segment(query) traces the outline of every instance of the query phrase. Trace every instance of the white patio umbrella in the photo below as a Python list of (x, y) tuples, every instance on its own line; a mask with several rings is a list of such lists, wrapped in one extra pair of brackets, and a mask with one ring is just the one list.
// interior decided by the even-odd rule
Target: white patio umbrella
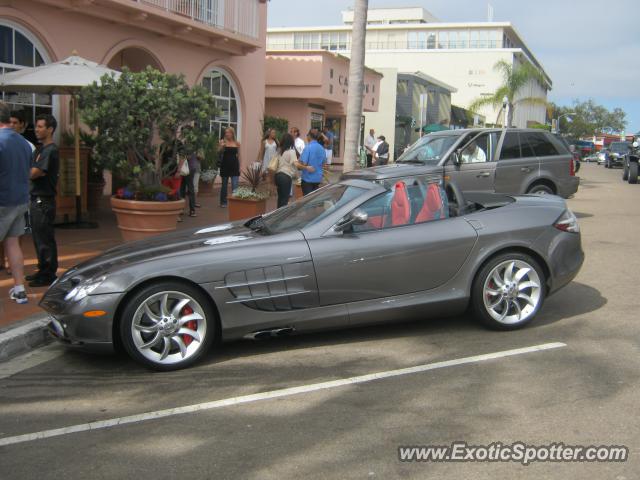
[(75, 163), (76, 223), (80, 225), (81, 207), (80, 145), (78, 109), (78, 94), (81, 88), (96, 82), (100, 83), (101, 76), (108, 74), (118, 77), (121, 73), (78, 56), (73, 52), (72, 56), (58, 62), (42, 65), (38, 67), (26, 68), (4, 74), (0, 79), (0, 90), (3, 91), (48, 94), (72, 95), (72, 112), (74, 127), (75, 149)]

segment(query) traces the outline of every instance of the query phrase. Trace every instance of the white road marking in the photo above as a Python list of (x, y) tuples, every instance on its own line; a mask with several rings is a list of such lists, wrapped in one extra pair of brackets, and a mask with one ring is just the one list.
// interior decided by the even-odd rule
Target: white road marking
[(0, 446), (5, 446), (82, 432), (108, 428), (196, 412), (278, 398), (368, 382), (405, 375), (414, 374), (447, 367), (474, 363), (547, 350), (565, 347), (564, 343), (556, 342), (498, 352), (491, 353), (438, 362), (400, 369), (369, 374), (337, 380), (306, 385), (224, 399), (180, 407), (99, 421), (15, 436), (0, 438)]
[(5, 362), (0, 363), (0, 380), (12, 376), (25, 370), (29, 369), (58, 357), (64, 354), (66, 350), (63, 346), (56, 344), (52, 344), (24, 354)]

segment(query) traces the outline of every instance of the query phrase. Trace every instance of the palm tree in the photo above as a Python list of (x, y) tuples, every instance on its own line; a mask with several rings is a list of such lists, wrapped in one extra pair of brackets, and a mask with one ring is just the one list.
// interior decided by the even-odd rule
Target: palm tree
[(526, 63), (515, 66), (504, 60), (500, 60), (494, 66), (494, 70), (501, 72), (503, 77), (503, 83), (491, 96), (479, 98), (473, 101), (468, 109), (476, 113), (481, 108), (490, 105), (497, 109), (500, 107), (499, 117), (504, 107), (503, 103), (505, 98), (508, 107), (507, 126), (512, 128), (515, 109), (521, 104), (538, 105), (548, 106), (546, 99), (539, 97), (533, 97), (517, 98), (521, 90), (532, 81), (538, 81), (544, 84), (546, 80), (542, 72), (529, 63)]
[(343, 171), (347, 172), (354, 169), (358, 150), (362, 112), (362, 105), (364, 85), (364, 68), (366, 31), (368, 0), (354, 0), (354, 20), (353, 24), (348, 86), (348, 90), (344, 156)]

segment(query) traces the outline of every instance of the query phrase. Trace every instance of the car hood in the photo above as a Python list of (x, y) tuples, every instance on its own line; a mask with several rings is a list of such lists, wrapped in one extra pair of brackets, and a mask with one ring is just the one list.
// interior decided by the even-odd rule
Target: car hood
[(244, 222), (236, 222), (186, 230), (182, 230), (168, 234), (153, 237), (143, 240), (125, 243), (109, 250), (98, 256), (84, 262), (69, 270), (62, 279), (79, 276), (85, 278), (90, 278), (96, 274), (100, 274), (135, 263), (193, 251), (197, 249), (221, 249), (240, 242), (259, 241), (269, 238), (244, 226)]

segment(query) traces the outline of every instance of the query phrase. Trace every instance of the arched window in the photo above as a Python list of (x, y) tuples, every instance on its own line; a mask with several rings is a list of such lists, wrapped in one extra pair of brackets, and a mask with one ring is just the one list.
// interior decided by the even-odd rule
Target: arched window
[(217, 115), (210, 119), (210, 131), (221, 138), (225, 128), (230, 126), (235, 129), (237, 139), (240, 140), (240, 110), (239, 99), (237, 93), (237, 89), (232, 79), (224, 72), (218, 69), (213, 69), (204, 75), (202, 84), (214, 97), (219, 111)]
[[(46, 52), (37, 45), (37, 40), (31, 35), (20, 27), (4, 20), (0, 20), (0, 74), (7, 73), (27, 67), (39, 66), (49, 62)], [(0, 92), (0, 99), (6, 102), (12, 110), (20, 110), (24, 111), (28, 123), (34, 124), (36, 115), (53, 113), (52, 97), (50, 95), (8, 92)]]

